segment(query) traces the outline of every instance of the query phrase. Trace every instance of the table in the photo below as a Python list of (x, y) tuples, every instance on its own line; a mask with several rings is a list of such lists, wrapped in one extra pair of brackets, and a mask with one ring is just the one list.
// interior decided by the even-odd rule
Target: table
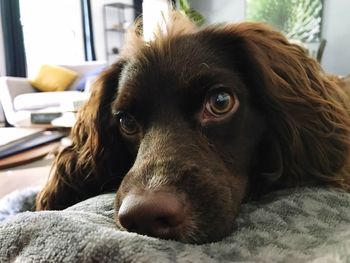
[(14, 167), (35, 161), (42, 158), (51, 153), (57, 152), (61, 144), (60, 142), (63, 137), (67, 136), (69, 130), (50, 130), (26, 128), (0, 128), (0, 135), (2, 146), (0, 145), (1, 154), (0, 161), (0, 170)]
[(33, 162), (39, 160), (43, 158), (49, 154), (57, 150), (60, 146), (60, 142), (51, 142), (53, 143), (46, 144), (14, 155), (1, 159), (0, 160), (0, 170), (7, 169), (15, 167)]
[[(9, 193), (15, 190), (19, 190), (27, 187), (42, 186), (44, 185), (48, 178), (52, 163), (55, 156), (51, 153), (57, 152), (61, 145), (60, 141), (54, 141), (43, 144), (22, 152), (0, 159), (0, 198)], [(8, 129), (6, 128), (0, 128), (0, 136), (2, 129)], [(4, 135), (7, 133), (2, 133)]]

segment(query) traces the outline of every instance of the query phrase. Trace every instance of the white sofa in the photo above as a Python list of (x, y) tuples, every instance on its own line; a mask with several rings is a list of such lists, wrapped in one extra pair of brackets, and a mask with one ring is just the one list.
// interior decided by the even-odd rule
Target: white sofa
[[(46, 112), (69, 111), (74, 102), (85, 100), (89, 97), (89, 88), (94, 77), (87, 77), (88, 73), (96, 71), (106, 66), (106, 62), (102, 61), (95, 61), (91, 62), (84, 62), (81, 64), (63, 66), (78, 73), (78, 77), (72, 85), (70, 85), (70, 90), (58, 92), (39, 92), (34, 88), (32, 86), (27, 78), (15, 77), (0, 77), (0, 101), (3, 107), (4, 114), (7, 122), (11, 125), (19, 127), (34, 126), (31, 122), (31, 112)], [(84, 92), (73, 90), (82, 79), (83, 78), (87, 78)]]
[(3, 110), (1, 103), (0, 101), (0, 127), (4, 126), (5, 124), (5, 118)]

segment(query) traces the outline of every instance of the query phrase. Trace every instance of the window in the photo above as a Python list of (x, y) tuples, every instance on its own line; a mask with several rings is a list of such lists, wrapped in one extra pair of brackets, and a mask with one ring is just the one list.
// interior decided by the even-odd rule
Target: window
[(36, 73), (39, 67), (44, 63), (57, 64), (70, 64), (79, 63), (85, 60), (84, 53), (81, 10), (80, 0), (20, 0), (21, 22), (23, 26), (24, 43), (26, 54), (28, 74), (30, 76)]

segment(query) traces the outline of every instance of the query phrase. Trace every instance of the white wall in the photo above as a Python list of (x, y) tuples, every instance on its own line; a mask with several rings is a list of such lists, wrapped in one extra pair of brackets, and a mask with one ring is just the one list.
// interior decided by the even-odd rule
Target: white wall
[(79, 0), (38, 0), (32, 1), (24, 0), (20, 0), (21, 18), (21, 22), (23, 30), (25, 51), (26, 51), (27, 72), (29, 77), (36, 75), (40, 67), (45, 63), (54, 64), (78, 64), (85, 60), (84, 52), (83, 31), (81, 11), (81, 4)]
[(349, 15), (350, 7), (350, 0), (325, 0), (324, 12), (323, 29), (323, 36), (327, 41), (325, 51), (323, 56), (322, 65), (326, 71), (332, 73), (345, 75), (346, 74), (350, 74), (350, 13)]
[[(323, 56), (322, 65), (327, 72), (337, 74), (344, 75), (350, 73), (350, 17), (349, 13), (350, 9), (350, 0), (324, 0), (324, 15), (322, 29), (322, 35), (327, 41), (326, 47)], [(207, 18), (207, 22), (211, 23), (226, 22), (238, 22), (244, 20), (245, 14), (245, 0), (189, 0), (193, 8), (197, 9), (199, 11)]]
[(238, 22), (244, 20), (245, 12), (245, 0), (189, 0), (191, 7), (199, 11), (203, 14), (206, 19), (206, 22), (210, 24), (214, 23), (231, 22)]

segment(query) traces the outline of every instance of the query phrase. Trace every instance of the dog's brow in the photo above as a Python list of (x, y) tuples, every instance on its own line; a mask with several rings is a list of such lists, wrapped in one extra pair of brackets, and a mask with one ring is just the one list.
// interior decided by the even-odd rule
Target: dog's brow
[(131, 104), (130, 98), (132, 98), (128, 91), (127, 93), (124, 88), (123, 90), (119, 91), (118, 90), (118, 94), (112, 105), (112, 110), (113, 112), (122, 111), (127, 111), (130, 107), (130, 102)]
[(230, 87), (234, 89), (234, 91), (238, 92), (240, 88), (242, 82), (239, 76), (233, 71), (229, 69), (225, 68), (215, 67), (211, 67), (205, 63), (201, 63), (201, 69), (191, 78), (190, 85), (198, 88), (198, 85), (201, 85), (205, 89), (209, 88), (214, 85), (221, 84)]
[[(135, 65), (135, 61), (130, 60), (124, 67), (119, 79), (118, 87), (116, 96), (114, 101), (112, 105), (112, 109), (115, 111), (120, 110), (124, 110), (124, 111), (131, 107), (130, 104), (138, 97), (134, 95), (134, 90), (133, 86), (137, 87), (139, 85), (136, 83), (134, 83), (136, 78), (137, 73), (138, 75), (138, 70), (136, 66)], [(131, 83), (130, 80), (135, 80)]]
[(119, 78), (118, 93), (122, 92), (122, 91), (124, 88), (129, 79), (133, 79), (135, 75), (136, 75), (138, 71), (136, 67), (135, 68), (135, 63), (132, 61), (128, 61), (125, 65), (123, 69)]

